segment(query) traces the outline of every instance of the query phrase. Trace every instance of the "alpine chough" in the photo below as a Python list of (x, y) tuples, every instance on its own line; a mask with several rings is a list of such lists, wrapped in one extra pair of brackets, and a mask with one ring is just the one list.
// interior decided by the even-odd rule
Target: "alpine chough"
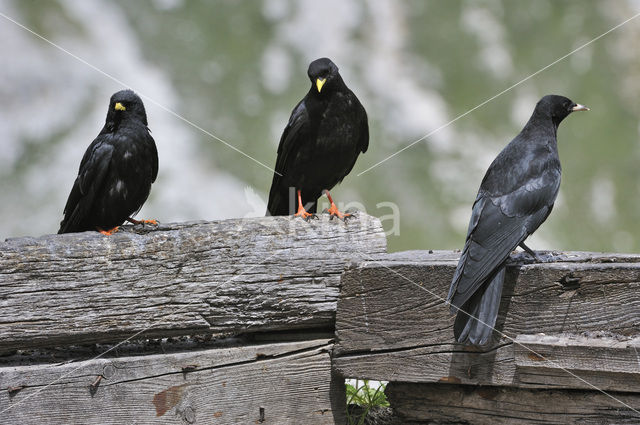
[(317, 209), (317, 200), (325, 191), (332, 205), (327, 212), (333, 216), (346, 220), (350, 215), (339, 211), (328, 191), (341, 181), (352, 169), (360, 152), (366, 152), (369, 142), (368, 121), (366, 111), (352, 91), (347, 87), (338, 71), (338, 67), (329, 58), (322, 58), (314, 61), (309, 65), (308, 76), (311, 82), (311, 89), (293, 110), (278, 147), (276, 164), (268, 201), (267, 215), (293, 215), (308, 219), (313, 216)]
[(556, 134), (560, 122), (573, 111), (584, 111), (589, 109), (562, 96), (547, 95), (538, 102), (529, 121), (522, 130), (500, 153), (491, 164), (483, 179), (473, 206), (465, 245), (452, 281), (448, 297), (452, 314), (458, 313), (454, 325), (454, 334), (457, 341), (464, 344), (483, 345), (489, 341), (497, 318), (505, 272), (505, 263), (510, 253), (519, 245), (537, 260), (536, 254), (524, 244), (525, 239), (535, 231), (549, 216), (557, 196), (561, 178), (561, 167), (558, 154)]
[(157, 148), (149, 130), (144, 106), (140, 98), (132, 90), (122, 90), (111, 96), (105, 124), (99, 134), (86, 151), (80, 164), (79, 171), (64, 209), (64, 218), (61, 223), (58, 233), (65, 233), (97, 230), (105, 234), (112, 234), (126, 220), (136, 224), (141, 223), (157, 223), (153, 220), (138, 221), (132, 218), (140, 209), (146, 200), (158, 172), (158, 159)]

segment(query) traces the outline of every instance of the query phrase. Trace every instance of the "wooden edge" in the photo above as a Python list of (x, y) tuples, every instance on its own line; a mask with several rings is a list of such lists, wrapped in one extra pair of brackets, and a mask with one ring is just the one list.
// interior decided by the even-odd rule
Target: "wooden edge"
[(79, 362), (0, 368), (0, 409), (4, 423), (95, 423), (108, 424), (131, 423), (135, 421), (161, 423), (212, 423), (218, 424), (261, 423), (295, 424), (299, 423), (344, 424), (346, 410), (344, 380), (332, 373), (330, 363), (331, 340), (287, 342), (154, 355), (95, 359)]
[(630, 425), (640, 423), (640, 394), (618, 393), (605, 394), (598, 391), (552, 390), (541, 390), (495, 387), (460, 385), (394, 383), (388, 383), (386, 392), (389, 402), (403, 423), (433, 423), (487, 425), (572, 424), (578, 425), (623, 424)]

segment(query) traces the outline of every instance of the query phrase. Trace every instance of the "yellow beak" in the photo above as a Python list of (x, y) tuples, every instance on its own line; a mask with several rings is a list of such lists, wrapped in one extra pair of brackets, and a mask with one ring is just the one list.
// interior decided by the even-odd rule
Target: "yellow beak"
[(318, 78), (316, 81), (316, 84), (318, 92), (321, 92), (321, 90), (326, 81), (326, 79), (322, 79)]
[(127, 109), (121, 104), (123, 103), (117, 102), (115, 105), (114, 109), (118, 111), (124, 111)]

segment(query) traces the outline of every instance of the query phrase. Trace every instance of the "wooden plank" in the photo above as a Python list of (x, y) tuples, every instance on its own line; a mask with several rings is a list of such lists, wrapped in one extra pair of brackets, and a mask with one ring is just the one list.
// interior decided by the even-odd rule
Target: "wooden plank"
[(356, 354), (343, 354), (333, 357), (334, 370), (345, 377), (386, 381), (462, 383), (467, 384), (518, 385), (513, 358), (513, 349), (511, 345), (505, 345), (489, 351), (471, 352), (463, 352), (461, 348), (451, 344), (441, 344), (408, 349)]
[(108, 238), (96, 232), (13, 239), (0, 244), (0, 351), (41, 346), (117, 341), (142, 331), (145, 337), (186, 335), (198, 332), (227, 333), (304, 328), (333, 328), (340, 275), (346, 262), (386, 250), (386, 241), (379, 219), (362, 214), (347, 223), (321, 215), (319, 220), (308, 222), (288, 217), (275, 217), (161, 225), (157, 228), (124, 226), (124, 230)]
[(610, 393), (611, 397), (596, 391), (548, 390), (537, 390), (493, 387), (454, 385), (389, 383), (385, 392), (394, 410), (402, 419), (404, 423), (431, 423), (490, 425), (547, 424), (578, 424), (583, 425), (622, 424), (638, 424), (640, 420), (640, 394)]
[[(512, 339), (521, 334), (558, 334), (606, 331), (628, 337), (637, 335), (640, 313), (640, 255), (577, 253), (550, 253), (543, 255), (545, 262), (532, 264), (524, 255), (513, 256), (509, 266), (497, 327), (509, 337), (499, 337), (492, 346), (480, 349), (458, 346), (453, 339), (453, 318), (444, 302), (459, 254), (455, 252), (425, 252), (415, 251), (367, 258), (362, 264), (352, 266), (344, 272), (336, 322), (337, 345), (334, 366), (338, 372), (347, 377), (409, 382), (448, 382), (452, 383), (544, 387), (548, 384), (533, 379), (521, 380), (516, 368)], [(635, 377), (629, 375), (629, 380), (618, 379), (614, 382), (596, 382), (619, 390), (640, 391)], [(556, 380), (561, 387), (591, 389), (587, 383), (574, 379)], [(602, 376), (604, 381), (612, 379)]]
[(585, 381), (601, 390), (640, 391), (640, 338), (627, 339), (627, 338), (568, 336), (520, 335), (513, 346), (518, 382), (543, 386), (548, 388), (563, 387), (584, 388)]
[(465, 352), (460, 346), (443, 344), (407, 349), (357, 354), (343, 354), (334, 358), (334, 369), (343, 376), (389, 381), (416, 382), (432, 382), (512, 386), (528, 388), (569, 388), (591, 390), (595, 387), (607, 391), (640, 392), (640, 349), (637, 338), (632, 340), (604, 338), (579, 338), (563, 336), (558, 337), (548, 336), (547, 340), (556, 341), (577, 339), (583, 342), (572, 346), (533, 343), (529, 337), (518, 336), (516, 344), (504, 344), (485, 351)]
[(331, 374), (329, 352), (332, 346), (327, 339), (289, 343), (279, 343), (168, 354), (90, 360), (81, 362), (0, 368), (0, 416), (2, 423), (39, 424), (98, 423), (107, 425), (127, 423), (232, 424), (298, 424), (302, 423), (325, 424), (344, 423), (345, 406), (344, 381), (334, 379)]

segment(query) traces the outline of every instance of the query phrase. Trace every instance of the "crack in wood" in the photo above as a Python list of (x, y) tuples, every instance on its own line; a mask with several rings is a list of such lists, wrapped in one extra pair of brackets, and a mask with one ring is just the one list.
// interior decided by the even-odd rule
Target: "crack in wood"
[[(0, 332), (3, 336), (0, 351), (93, 342), (112, 342), (145, 329), (145, 337), (164, 337), (168, 328), (171, 335), (187, 335), (195, 331), (222, 334), (233, 332), (266, 331), (289, 328), (333, 327), (341, 273), (345, 264), (361, 255), (375, 255), (386, 251), (386, 239), (379, 220), (363, 214), (347, 227), (331, 222), (325, 217), (313, 226), (283, 217), (276, 217), (169, 225), (151, 229), (128, 229), (110, 238), (88, 232), (73, 234), (14, 239), (0, 244), (0, 271), (12, 270), (15, 274), (0, 273), (0, 297), (11, 301), (0, 304)], [(158, 320), (166, 322), (152, 327)]]
[[(414, 345), (406, 347), (397, 347), (385, 349), (367, 350), (357, 351), (339, 352), (338, 358), (347, 359), (357, 357), (390, 354), (408, 352), (428, 348), (446, 346), (456, 347), (457, 346), (450, 343), (431, 343), (433, 344)], [(478, 347), (465, 347), (461, 345), (457, 345), (458, 349), (445, 349), (437, 351), (430, 351), (427, 353), (423, 353), (423, 355), (454, 354), (486, 355), (508, 346), (513, 345), (513, 341), (509, 341), (489, 347), (482, 348)]]
[[(241, 361), (231, 362), (219, 365), (207, 366), (199, 366), (193, 370), (189, 370), (190, 375), (210, 371), (230, 368), (263, 362), (269, 362), (295, 356), (302, 354), (307, 354), (320, 352), (324, 352), (323, 347), (327, 346), (330, 342), (324, 341), (316, 345), (307, 347), (278, 354), (267, 354), (258, 352), (253, 359)], [(184, 374), (184, 369), (152, 375), (132, 379), (128, 379), (102, 384), (105, 386), (114, 386), (147, 380), (171, 375)]]

